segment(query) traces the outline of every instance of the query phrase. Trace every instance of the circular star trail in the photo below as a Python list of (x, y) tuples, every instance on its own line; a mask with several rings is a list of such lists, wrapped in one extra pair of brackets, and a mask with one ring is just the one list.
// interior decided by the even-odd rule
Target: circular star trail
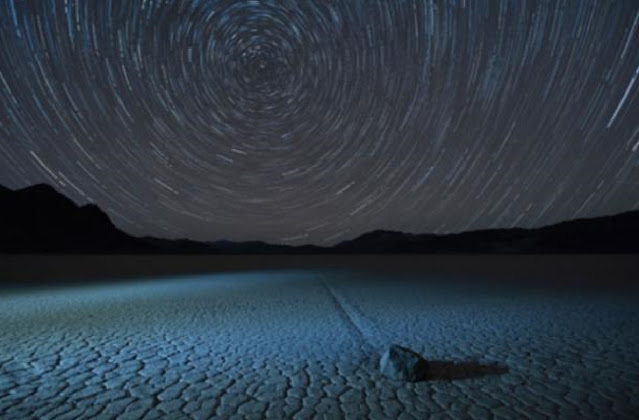
[(437, 1), (379, 0), (265, 1), (168, 0), (36, 1), (3, 0), (0, 11), (0, 183), (15, 188), (46, 181), (79, 203), (94, 202), (106, 211), (118, 226), (132, 234), (199, 239), (265, 240), (271, 242), (332, 244), (376, 228), (418, 232), (447, 232), (494, 227), (537, 226), (568, 219), (614, 213), (639, 208), (639, 4), (635, 1)]

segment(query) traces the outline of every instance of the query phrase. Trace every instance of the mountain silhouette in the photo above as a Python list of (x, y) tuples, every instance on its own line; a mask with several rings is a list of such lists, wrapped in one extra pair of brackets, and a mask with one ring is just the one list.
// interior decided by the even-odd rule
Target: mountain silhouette
[(79, 206), (47, 184), (38, 184), (17, 191), (13, 191), (4, 187), (0, 188), (0, 251), (21, 253), (56, 252), (62, 253), (127, 252), (143, 251), (146, 245), (116, 228), (106, 214), (94, 204)]
[(632, 211), (615, 215), (568, 221), (536, 229), (524, 229), (520, 228), (481, 230), (446, 235), (418, 234), (379, 230), (364, 234), (352, 240), (342, 242), (332, 247), (275, 245), (259, 241), (243, 242), (220, 241), (214, 242), (201, 242), (185, 239), (174, 240), (149, 237), (134, 237), (118, 229), (101, 209), (93, 204), (79, 206), (49, 185), (39, 184), (13, 191), (0, 185), (0, 253), (115, 253), (178, 254), (313, 254), (406, 253), (595, 253), (639, 253), (639, 211)]

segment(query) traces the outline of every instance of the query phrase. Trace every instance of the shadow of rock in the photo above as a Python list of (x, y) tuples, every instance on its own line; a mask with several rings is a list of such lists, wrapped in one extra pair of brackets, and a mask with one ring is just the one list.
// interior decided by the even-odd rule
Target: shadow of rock
[(482, 364), (472, 361), (456, 362), (437, 360), (428, 360), (428, 373), (420, 381), (454, 380), (475, 378), (492, 375), (500, 375), (508, 372), (508, 367), (494, 364)]

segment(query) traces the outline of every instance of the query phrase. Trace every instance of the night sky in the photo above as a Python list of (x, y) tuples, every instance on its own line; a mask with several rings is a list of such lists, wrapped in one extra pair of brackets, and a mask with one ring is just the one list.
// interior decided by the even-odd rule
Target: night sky
[(329, 245), (375, 229), (441, 233), (483, 228), (544, 225), (567, 219), (616, 213), (639, 208), (639, 3), (635, 0), (568, 1), (302, 0), (297, 1), (137, 0), (1, 0), (0, 7), (0, 183), (13, 189), (45, 181), (80, 204), (94, 201), (109, 214), (116, 225), (131, 234), (211, 240), (224, 239)]

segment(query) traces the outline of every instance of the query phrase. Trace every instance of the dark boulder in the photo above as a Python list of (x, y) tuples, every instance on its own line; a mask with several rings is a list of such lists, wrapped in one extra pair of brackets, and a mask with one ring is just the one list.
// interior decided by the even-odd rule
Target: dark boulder
[(391, 345), (383, 354), (380, 359), (380, 372), (391, 379), (413, 382), (426, 379), (428, 368), (428, 363), (421, 355), (407, 348), (397, 345)]

